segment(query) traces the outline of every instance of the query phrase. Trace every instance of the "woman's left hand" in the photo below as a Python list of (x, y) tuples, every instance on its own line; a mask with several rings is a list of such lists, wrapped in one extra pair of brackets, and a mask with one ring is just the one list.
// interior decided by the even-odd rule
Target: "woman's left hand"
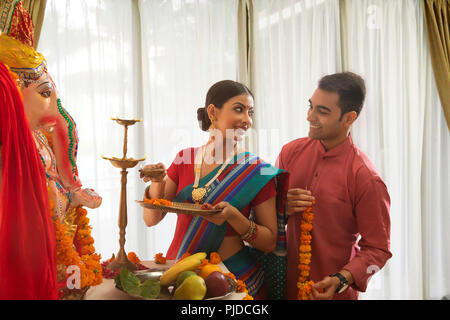
[(211, 222), (217, 225), (221, 225), (225, 222), (231, 217), (237, 214), (240, 214), (239, 210), (227, 202), (221, 202), (212, 207), (214, 208), (212, 209), (221, 209), (223, 210), (219, 213), (211, 215), (202, 215), (202, 217), (206, 220)]

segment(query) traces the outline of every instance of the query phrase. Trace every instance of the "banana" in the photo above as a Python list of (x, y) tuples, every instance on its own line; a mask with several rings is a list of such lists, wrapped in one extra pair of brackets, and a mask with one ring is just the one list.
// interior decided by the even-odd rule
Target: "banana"
[(160, 284), (164, 286), (168, 285), (174, 282), (179, 274), (184, 271), (190, 270), (190, 271), (194, 270), (201, 265), (203, 259), (195, 258), (189, 259), (187, 259), (191, 257), (188, 257), (177, 263), (170, 268), (164, 272), (160, 278)]
[(177, 264), (183, 262), (185, 262), (194, 259), (199, 259), (201, 261), (207, 257), (207, 254), (204, 252), (200, 252), (195, 254), (194, 254), (187, 257), (181, 260), (177, 261), (176, 265)]

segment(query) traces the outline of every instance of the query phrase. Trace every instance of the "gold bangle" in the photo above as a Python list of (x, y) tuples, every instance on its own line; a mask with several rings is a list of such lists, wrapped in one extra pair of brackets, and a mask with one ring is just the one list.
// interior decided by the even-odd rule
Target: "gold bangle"
[(253, 237), (256, 228), (255, 227), (255, 223), (251, 220), (250, 219), (250, 223), (248, 231), (243, 235), (241, 235), (241, 239), (245, 241)]

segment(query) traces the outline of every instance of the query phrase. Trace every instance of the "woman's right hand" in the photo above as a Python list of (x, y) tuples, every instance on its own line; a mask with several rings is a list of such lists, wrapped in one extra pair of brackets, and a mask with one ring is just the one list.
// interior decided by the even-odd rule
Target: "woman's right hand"
[[(160, 163), (156, 164), (151, 164), (144, 166), (145, 167), (140, 170), (140, 178), (142, 178), (144, 182), (149, 182), (147, 181), (156, 182), (162, 182), (164, 179), (166, 175), (166, 170), (164, 164)], [(152, 170), (156, 170), (154, 169), (159, 169), (154, 172), (152, 172)]]

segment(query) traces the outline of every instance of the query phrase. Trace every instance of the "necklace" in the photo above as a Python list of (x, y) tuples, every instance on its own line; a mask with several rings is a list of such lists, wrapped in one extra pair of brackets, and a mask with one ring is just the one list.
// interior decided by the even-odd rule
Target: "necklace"
[[(206, 183), (204, 187), (198, 187), (200, 179), (201, 169), (204, 159), (206, 151), (206, 146), (204, 146), (202, 152), (197, 152), (196, 158), (194, 164), (194, 168), (195, 180), (193, 185), (192, 198), (197, 204), (202, 204), (205, 197), (209, 190), (210, 185), (217, 179), (234, 157), (235, 153), (237, 149), (235, 145), (234, 152), (226, 160), (222, 165), (216, 174), (211, 180)], [(201, 159), (198, 157), (201, 156)]]

